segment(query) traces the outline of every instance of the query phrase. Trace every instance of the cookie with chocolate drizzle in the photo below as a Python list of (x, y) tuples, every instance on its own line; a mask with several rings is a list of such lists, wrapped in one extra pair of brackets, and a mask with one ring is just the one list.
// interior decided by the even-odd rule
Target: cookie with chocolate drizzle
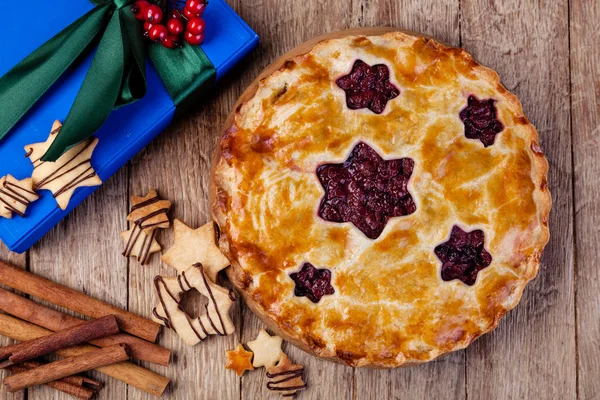
[(158, 195), (155, 189), (151, 189), (146, 196), (142, 197), (138, 196), (132, 196), (131, 198), (132, 206), (129, 214), (127, 220), (139, 226), (149, 235), (155, 228), (168, 228), (170, 225), (170, 221), (167, 215), (172, 203), (170, 201), (161, 199)]
[(34, 168), (32, 176), (33, 184), (33, 190), (50, 190), (62, 210), (66, 209), (71, 197), (77, 188), (95, 186), (102, 184), (91, 163), (92, 154), (98, 142), (97, 138), (88, 139), (72, 147), (54, 162), (47, 162), (41, 160), (44, 155), (55, 139), (62, 126), (61, 121), (55, 121), (49, 136), (45, 142), (36, 143), (25, 146), (26, 156), (30, 159)]
[[(186, 344), (193, 346), (211, 335), (218, 335), (223, 336), (233, 334), (235, 328), (229, 314), (232, 305), (235, 300), (231, 291), (212, 282), (205, 273), (202, 264), (196, 263), (176, 277), (169, 278), (161, 276), (155, 276), (154, 281), (157, 297), (157, 304), (153, 310), (153, 320), (176, 331)], [(195, 319), (191, 318), (181, 305), (181, 294), (195, 289), (208, 299), (205, 313)]]
[(267, 368), (267, 378), (269, 379), (267, 386), (268, 390), (279, 392), (280, 395), (284, 397), (294, 397), (302, 390), (306, 389), (307, 385), (304, 378), (304, 365), (293, 364), (291, 360), (284, 354), (279, 363), (275, 366)]
[(136, 257), (141, 264), (143, 265), (147, 264), (151, 254), (161, 250), (161, 246), (156, 240), (157, 229), (148, 234), (135, 223), (133, 227), (126, 231), (121, 232), (121, 236), (126, 244), (125, 250), (123, 251), (122, 255), (127, 257), (132, 256)]
[(147, 263), (151, 254), (161, 250), (161, 247), (155, 239), (159, 228), (168, 228), (170, 225), (170, 221), (167, 215), (172, 203), (159, 197), (155, 189), (151, 189), (146, 196), (131, 196), (131, 202), (132, 206), (128, 215), (127, 220), (134, 224), (129, 230), (121, 232), (121, 236), (126, 243), (126, 245), (122, 255), (126, 257), (135, 256), (142, 265)]
[(26, 209), (31, 203), (39, 198), (39, 195), (35, 193), (32, 189), (33, 182), (31, 178), (20, 180), (15, 179), (11, 174), (1, 178), (0, 179), (0, 217), (8, 218), (8, 219), (12, 218), (12, 214), (16, 214), (24, 218)]

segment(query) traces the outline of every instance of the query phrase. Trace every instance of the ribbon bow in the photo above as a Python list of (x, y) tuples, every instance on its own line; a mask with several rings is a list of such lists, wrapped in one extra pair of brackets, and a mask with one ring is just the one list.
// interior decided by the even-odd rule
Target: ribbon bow
[[(62, 75), (70, 67), (97, 44), (97, 49), (90, 67), (60, 132), (42, 159), (44, 161), (54, 161), (68, 149), (95, 133), (103, 124), (112, 110), (136, 101), (146, 94), (145, 58), (145, 46), (139, 23), (129, 8), (133, 0), (89, 0), (97, 6), (70, 25), (24, 59), (0, 79), (0, 103), (3, 109), (0, 119), (0, 141)], [(200, 47), (187, 45), (179, 49), (167, 49), (160, 45), (149, 45), (148, 53), (175, 104), (179, 105), (192, 94), (199, 92), (204, 85), (213, 81), (216, 73), (214, 67)]]

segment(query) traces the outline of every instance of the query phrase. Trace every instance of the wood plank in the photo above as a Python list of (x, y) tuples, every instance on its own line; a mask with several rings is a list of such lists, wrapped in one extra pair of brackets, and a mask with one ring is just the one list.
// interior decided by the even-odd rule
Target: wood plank
[[(122, 308), (127, 308), (127, 261), (120, 255), (122, 245), (119, 232), (125, 228), (127, 181), (127, 170), (121, 170), (104, 184), (30, 250), (30, 271), (66, 286), (82, 291), (91, 296)], [(104, 382), (103, 397), (125, 399), (127, 392), (127, 384), (93, 372), (88, 375)], [(70, 396), (42, 386), (29, 389), (28, 400), (68, 400)]]
[[(219, 84), (219, 93), (198, 104), (196, 113), (181, 119), (164, 132), (131, 162), (130, 193), (134, 195), (145, 195), (150, 188), (156, 188), (160, 196), (174, 202), (169, 214), (171, 219), (176, 218), (195, 228), (207, 222), (210, 217), (207, 201), (210, 163), (220, 126), (229, 106), (236, 100), (231, 81), (227, 80)], [(170, 391), (162, 398), (169, 399), (186, 399), (190, 396), (201, 399), (239, 399), (240, 381), (234, 373), (225, 369), (225, 351), (234, 347), (239, 340), (240, 330), (236, 334), (224, 337), (213, 336), (193, 347), (188, 347), (173, 330), (164, 329), (159, 343), (175, 352), (175, 362), (168, 368), (144, 365), (150, 369), (172, 378), (173, 382)], [(153, 254), (148, 265), (141, 266), (135, 259), (131, 259), (129, 271), (129, 310), (144, 315), (151, 315), (155, 300), (153, 279), (156, 275), (175, 276), (176, 270), (161, 262), (158, 254)], [(197, 294), (191, 293), (185, 296), (186, 309), (193, 315), (197, 315), (205, 301)], [(173, 242), (172, 229), (159, 231), (158, 240), (165, 251)], [(150, 399), (153, 397), (134, 389), (129, 390), (129, 399)], [(239, 301), (232, 309), (235, 327), (240, 327)]]
[[(16, 266), (26, 268), (27, 264), (27, 254), (25, 253), (19, 255), (8, 250), (4, 243), (0, 242), (0, 260), (8, 262)], [(3, 385), (0, 388), (0, 400), (26, 400), (28, 389), (14, 393), (8, 393)], [(5, 337), (0, 336), (0, 347), (15, 343), (16, 342)], [(10, 375), (7, 371), (3, 370), (0, 373), (0, 378), (2, 381), (5, 377)]]
[(598, 31), (598, 22), (600, 18), (600, 3), (594, 2), (572, 1), (570, 10), (571, 76), (571, 101), (574, 165), (575, 237), (577, 256), (576, 297), (577, 305), (579, 396), (580, 400), (600, 399), (600, 308), (600, 268), (600, 255), (598, 251), (600, 247), (600, 164), (597, 157), (600, 152), (600, 65), (598, 61), (598, 51), (600, 47), (600, 35)]
[(538, 129), (541, 144), (550, 162), (549, 186), (554, 200), (554, 207), (550, 218), (551, 238), (543, 257), (539, 275), (527, 288), (520, 305), (506, 316), (496, 331), (482, 338), (467, 350), (467, 398), (496, 399), (571, 399), (576, 397), (573, 268), (573, 236), (571, 147), (569, 101), (568, 1), (535, 2), (463, 0), (461, 4), (462, 20), (461, 26), (463, 47), (485, 65), (497, 70), (506, 87), (520, 98), (527, 116)]
[[(463, 399), (465, 394), (464, 352), (458, 352), (425, 365), (394, 370), (356, 370), (356, 399), (379, 398), (383, 399), (416, 398)], [(459, 0), (442, 2), (431, 0), (423, 1), (415, 0), (399, 1), (389, 0), (374, 2), (364, 0), (361, 5), (362, 12), (361, 25), (368, 26), (389, 25), (433, 36), (437, 39), (455, 46), (459, 46), (459, 28), (458, 24), (459, 8)]]

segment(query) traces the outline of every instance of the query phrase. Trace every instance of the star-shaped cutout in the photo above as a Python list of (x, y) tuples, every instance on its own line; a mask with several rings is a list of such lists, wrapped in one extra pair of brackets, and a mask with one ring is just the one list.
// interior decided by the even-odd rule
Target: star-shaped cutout
[(160, 251), (161, 247), (155, 239), (157, 230), (153, 230), (149, 235), (137, 225), (134, 224), (133, 227), (126, 231), (121, 232), (121, 236), (125, 244), (125, 249), (122, 254), (126, 257), (132, 256), (137, 257), (138, 261), (143, 265), (147, 263), (151, 254)]
[(304, 264), (300, 271), (290, 274), (290, 278), (295, 282), (294, 294), (299, 297), (305, 296), (314, 303), (318, 303), (324, 295), (330, 295), (335, 293), (334, 289), (331, 285), (331, 281), (332, 275), (330, 269), (318, 269), (309, 263), (304, 263)]
[(23, 217), (27, 208), (31, 203), (39, 198), (39, 195), (34, 192), (32, 188), (33, 182), (32, 178), (28, 178), (21, 180), (17, 180), (10, 174), (0, 179), (0, 217), (11, 219), (13, 213)]
[(478, 272), (491, 264), (492, 258), (489, 252), (485, 250), (484, 245), (485, 236), (483, 230), (474, 230), (468, 233), (455, 225), (453, 227), (448, 241), (437, 246), (434, 251), (436, 255), (442, 263), (441, 272), (441, 276), (444, 281), (450, 281), (454, 279), (458, 279), (470, 286), (474, 285), (476, 281)]
[(261, 329), (256, 339), (247, 343), (247, 346), (251, 349), (254, 354), (253, 365), (256, 368), (264, 366), (270, 368), (276, 365), (281, 359), (284, 354), (281, 348), (282, 342), (282, 338), (278, 336), (271, 336), (263, 329)]
[(129, 215), (127, 216), (127, 220), (141, 227), (147, 234), (151, 234), (152, 230), (159, 228), (168, 228), (170, 225), (170, 221), (167, 215), (172, 203), (170, 201), (161, 199), (155, 190), (151, 189), (146, 196), (142, 197), (138, 196), (132, 196), (131, 199), (132, 206)]
[(415, 162), (409, 158), (386, 160), (379, 156), (376, 151), (366, 144), (362, 142), (356, 145), (347, 160), (342, 164), (327, 164), (320, 166), (317, 170), (317, 174), (325, 192), (319, 208), (319, 215), (325, 220), (338, 223), (351, 222), (370, 239), (376, 239), (381, 234), (390, 218), (412, 214), (417, 209), (413, 199), (407, 188), (408, 182), (412, 174)]
[(174, 221), (174, 243), (172, 247), (162, 255), (161, 259), (166, 263), (181, 272), (185, 271), (192, 265), (200, 262), (203, 266), (205, 272), (213, 282), (217, 282), (217, 276), (219, 271), (229, 266), (230, 262), (223, 254), (220, 250), (216, 242), (215, 224), (211, 221), (199, 228), (193, 229), (188, 226), (176, 218)]
[(336, 85), (345, 91), (347, 107), (353, 110), (367, 108), (377, 114), (381, 114), (384, 110), (388, 101), (396, 97), (400, 94), (400, 90), (388, 80), (390, 76), (388, 67), (383, 64), (378, 64), (370, 66), (361, 60), (356, 60), (350, 73), (337, 79)]
[(269, 380), (266, 387), (270, 390), (278, 392), (282, 397), (294, 397), (300, 390), (304, 390), (307, 386), (304, 380), (304, 365), (295, 364), (284, 354), (279, 362), (276, 366), (267, 369), (267, 377)]
[(235, 371), (238, 376), (242, 376), (245, 371), (250, 371), (254, 370), (252, 363), (253, 353), (245, 350), (242, 344), (238, 344), (238, 346), (233, 350), (226, 351), (227, 362), (226, 363), (226, 368)]
[(498, 119), (494, 99), (479, 100), (471, 94), (468, 98), (467, 106), (460, 111), (459, 115), (464, 125), (465, 132), (465, 136), (470, 139), (479, 139), (486, 148), (494, 144), (495, 136), (503, 130), (504, 126)]
[(26, 156), (30, 158), (34, 168), (32, 176), (34, 190), (50, 190), (61, 209), (66, 209), (72, 195), (78, 187), (99, 186), (102, 182), (91, 165), (92, 154), (98, 142), (97, 138), (86, 140), (74, 146), (68, 150), (54, 162), (45, 162), (41, 159), (55, 139), (62, 126), (59, 121), (55, 121), (49, 136), (45, 142), (30, 144), (25, 146)]

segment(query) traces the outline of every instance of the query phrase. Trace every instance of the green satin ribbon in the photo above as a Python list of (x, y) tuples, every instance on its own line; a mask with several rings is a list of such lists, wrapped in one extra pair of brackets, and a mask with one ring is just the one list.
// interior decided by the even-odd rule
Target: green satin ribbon
[[(24, 59), (0, 79), (0, 103), (2, 107), (0, 118), (0, 141), (5, 136), (59, 78), (63, 73), (97, 45), (97, 49), (89, 69), (61, 130), (43, 158), (44, 161), (55, 161), (68, 149), (95, 133), (106, 120), (112, 110), (139, 100), (146, 92), (145, 61), (145, 44), (142, 36), (140, 24), (129, 8), (133, 0), (89, 0), (97, 6), (59, 33)], [(188, 107), (191, 101), (209, 84), (215, 80), (216, 73), (215, 68), (199, 46), (186, 45), (179, 49), (168, 49), (158, 44), (148, 46), (148, 54), (179, 111)]]

